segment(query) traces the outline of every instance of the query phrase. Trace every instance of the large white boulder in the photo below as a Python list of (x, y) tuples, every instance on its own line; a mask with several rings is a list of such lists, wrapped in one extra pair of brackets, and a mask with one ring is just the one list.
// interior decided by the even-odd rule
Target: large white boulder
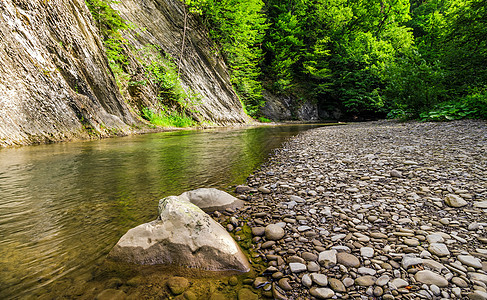
[(140, 225), (128, 231), (118, 242), (108, 255), (110, 259), (138, 264), (149, 265), (161, 264), (166, 265), (174, 265), (203, 270), (218, 271), (234, 271), (247, 272), (251, 269), (248, 260), (234, 240), (223, 227), (195, 205), (179, 197), (171, 196), (159, 201), (159, 218), (152, 222)]
[(185, 192), (179, 196), (182, 200), (188, 201), (194, 204), (206, 212), (212, 212), (216, 210), (223, 210), (227, 208), (231, 208), (234, 209), (243, 206), (244, 201), (240, 200), (225, 192), (214, 188), (202, 188), (186, 192)]

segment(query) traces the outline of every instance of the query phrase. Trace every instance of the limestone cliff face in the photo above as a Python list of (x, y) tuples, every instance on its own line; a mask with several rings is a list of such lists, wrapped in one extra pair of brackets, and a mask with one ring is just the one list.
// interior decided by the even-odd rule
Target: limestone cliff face
[[(199, 120), (206, 120), (216, 124), (241, 123), (250, 121), (243, 111), (241, 103), (232, 88), (227, 68), (218, 51), (214, 51), (215, 46), (210, 39), (207, 31), (193, 15), (188, 13), (184, 52), (181, 56), (184, 26), (184, 7), (181, 0), (125, 0), (111, 5), (119, 12), (123, 19), (128, 20), (135, 28), (124, 33), (131, 46), (138, 50), (150, 45), (157, 45), (177, 63), (181, 57), (181, 81), (186, 91), (190, 89), (200, 95), (200, 100), (195, 106), (193, 117)], [(129, 89), (124, 95), (136, 106), (151, 106), (157, 94), (156, 87), (148, 85), (137, 90)], [(135, 81), (141, 70), (137, 60), (132, 59), (126, 68)]]
[(1, 0), (0, 6), (0, 146), (62, 140), (85, 136), (89, 131), (108, 134), (105, 129), (127, 132), (134, 119), (123, 102), (107, 62), (102, 45), (92, 21), (90, 14), (83, 0)]
[[(0, 146), (18, 145), (52, 141), (58, 141), (87, 136), (91, 133), (102, 136), (117, 133), (130, 133), (133, 125), (142, 124), (136, 115), (137, 107), (129, 104), (138, 103), (148, 107), (156, 102), (157, 91), (152, 87), (121, 95), (109, 66), (99, 33), (83, 0), (1, 0), (0, 5)], [(242, 123), (248, 120), (236, 95), (232, 89), (226, 67), (222, 59), (212, 52), (213, 44), (195, 18), (189, 16), (185, 51), (183, 57), (181, 75), (185, 88), (190, 88), (202, 96), (197, 108), (197, 119), (210, 121), (217, 124)], [(176, 0), (125, 0), (113, 7), (119, 9), (123, 17), (137, 26), (127, 37), (135, 48), (142, 47), (148, 43), (158, 45), (167, 53), (178, 59), (181, 47), (184, 18), (182, 3)], [(138, 68), (136, 59), (132, 59), (128, 69), (134, 72), (130, 75), (136, 78)]]

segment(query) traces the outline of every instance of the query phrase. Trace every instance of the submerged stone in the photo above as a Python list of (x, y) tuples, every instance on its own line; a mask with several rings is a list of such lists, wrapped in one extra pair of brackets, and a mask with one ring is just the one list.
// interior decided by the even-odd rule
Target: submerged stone
[(113, 260), (145, 265), (174, 265), (212, 271), (232, 271), (247, 272), (251, 269), (249, 262), (237, 244), (223, 227), (195, 205), (175, 196), (170, 196), (159, 201), (159, 218), (154, 221), (132, 228), (119, 240), (117, 244), (109, 253), (108, 258)]

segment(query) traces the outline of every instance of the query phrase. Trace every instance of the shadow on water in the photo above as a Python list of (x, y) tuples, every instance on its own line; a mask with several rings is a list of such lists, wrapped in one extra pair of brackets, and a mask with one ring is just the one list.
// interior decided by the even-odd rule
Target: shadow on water
[(234, 129), (197, 130), (161, 133), (94, 141), (65, 143), (0, 150), (0, 298), (35, 298), (40, 295), (56, 296), (56, 292), (50, 288), (54, 283), (81, 286), (91, 279), (95, 266), (102, 263), (104, 258), (120, 237), (130, 228), (156, 218), (158, 199), (170, 195), (177, 195), (185, 191), (201, 187), (215, 187), (226, 190), (230, 185), (243, 184), (247, 176), (266, 159), (271, 151), (279, 146), (289, 137), (317, 125), (272, 126)]

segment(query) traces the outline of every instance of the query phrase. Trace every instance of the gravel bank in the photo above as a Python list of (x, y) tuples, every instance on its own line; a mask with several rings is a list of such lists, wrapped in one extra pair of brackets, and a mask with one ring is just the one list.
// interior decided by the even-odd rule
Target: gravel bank
[[(235, 213), (236, 217), (249, 220), (248, 224), (252, 229), (255, 252), (266, 259), (270, 267), (253, 285), (278, 299), (487, 299), (487, 123), (483, 121), (458, 121), (446, 123), (413, 123), (373, 122), (314, 129), (299, 135), (279, 149), (262, 168), (248, 178), (248, 187), (237, 187), (239, 197), (248, 200), (249, 204)], [(235, 230), (230, 224), (228, 230)]]

